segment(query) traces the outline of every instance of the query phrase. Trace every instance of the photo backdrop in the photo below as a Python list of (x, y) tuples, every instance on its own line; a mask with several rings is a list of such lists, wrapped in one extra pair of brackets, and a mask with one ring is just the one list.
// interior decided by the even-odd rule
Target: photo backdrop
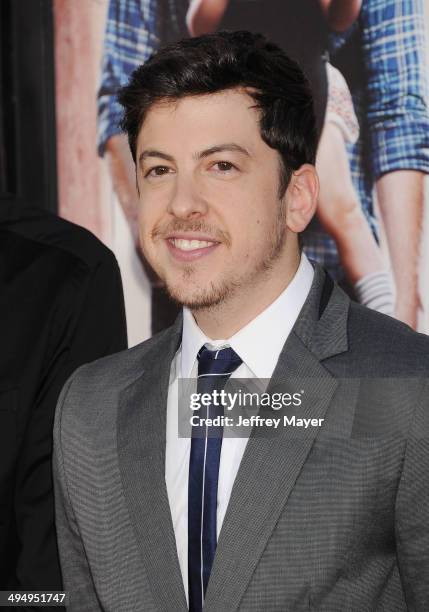
[[(261, 12), (262, 0), (219, 0), (223, 10), (211, 15), (210, 2), (178, 0), (160, 0), (156, 2), (141, 0), (54, 0), (55, 34), (57, 145), (59, 200), (59, 214), (90, 229), (115, 252), (123, 276), (130, 346), (148, 338), (151, 332), (151, 285), (136, 248), (135, 236), (114, 189), (115, 179), (106, 145), (117, 133), (118, 108), (114, 100), (115, 88), (125, 83), (132, 69), (148, 57), (163, 42), (217, 28), (261, 30), (303, 63), (315, 89), (316, 112), (321, 132), (330, 116), (331, 125), (341, 132), (349, 166), (340, 178), (327, 174), (326, 183), (328, 187), (337, 181), (346, 185), (349, 172), (371, 235), (376, 235), (380, 243), (380, 253), (388, 268), (393, 266), (389, 250), (397, 251), (407, 236), (393, 233), (390, 225), (395, 223), (395, 196), (408, 186), (398, 187), (391, 195), (392, 205), (389, 211), (389, 174), (412, 171), (421, 174), (429, 171), (429, 131), (427, 127), (427, 34), (429, 30), (429, 0), (364, 0), (360, 14), (344, 32), (334, 34), (317, 0), (297, 3), (280, 0), (264, 0), (265, 11)], [(330, 226), (321, 210), (320, 218), (313, 222), (305, 242), (307, 253), (322, 262), (334, 276), (347, 282), (336, 242), (325, 228)], [(428, 215), (426, 205), (423, 215), (420, 251), (418, 274), (420, 302), (417, 327), (420, 331), (429, 332), (429, 281), (425, 267), (429, 262)], [(368, 260), (368, 250), (362, 249), (362, 259), (356, 265)], [(376, 200), (383, 199), (383, 215)], [(379, 35), (385, 27), (385, 42)], [(410, 215), (416, 214), (410, 204)], [(351, 90), (353, 107), (348, 97)]]

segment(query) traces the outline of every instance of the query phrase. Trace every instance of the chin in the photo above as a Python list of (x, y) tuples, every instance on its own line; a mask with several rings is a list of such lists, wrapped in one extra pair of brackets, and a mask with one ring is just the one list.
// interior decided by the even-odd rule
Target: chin
[(200, 286), (198, 287), (193, 286), (192, 288), (183, 284), (169, 284), (167, 281), (166, 286), (167, 291), (172, 299), (178, 303), (193, 310), (199, 310), (213, 308), (226, 301), (230, 296), (234, 290), (234, 288), (223, 284), (215, 285), (212, 283), (205, 287)]

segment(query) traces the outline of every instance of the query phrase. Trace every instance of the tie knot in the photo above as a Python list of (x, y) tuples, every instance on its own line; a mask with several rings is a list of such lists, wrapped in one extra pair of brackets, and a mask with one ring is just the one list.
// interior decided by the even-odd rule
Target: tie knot
[(221, 349), (211, 350), (204, 345), (197, 354), (198, 362), (198, 376), (214, 374), (212, 375), (221, 374), (226, 375), (230, 374), (234, 371), (241, 365), (242, 361), (235, 351), (230, 347), (226, 347)]

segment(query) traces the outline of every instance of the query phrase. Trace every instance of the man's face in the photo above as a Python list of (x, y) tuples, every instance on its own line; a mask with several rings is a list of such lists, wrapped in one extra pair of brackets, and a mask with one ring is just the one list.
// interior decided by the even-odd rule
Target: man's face
[(220, 304), (240, 293), (240, 299), (256, 299), (268, 274), (281, 274), (284, 269), (286, 234), (286, 196), (281, 202), (278, 197), (280, 162), (278, 153), (266, 145), (260, 135), (257, 109), (253, 108), (254, 102), (244, 90), (236, 89), (209, 95), (187, 97), (175, 102), (162, 102), (154, 105), (147, 114), (137, 140), (137, 177), (140, 195), (139, 227), (142, 246), (146, 258), (163, 281), (173, 298), (195, 310)]

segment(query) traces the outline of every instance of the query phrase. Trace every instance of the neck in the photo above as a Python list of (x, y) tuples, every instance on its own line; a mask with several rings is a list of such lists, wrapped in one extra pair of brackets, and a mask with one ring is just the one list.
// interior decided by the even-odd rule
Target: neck
[(264, 274), (262, 281), (256, 282), (248, 290), (236, 291), (227, 299), (220, 304), (209, 308), (191, 311), (198, 325), (207, 337), (213, 340), (230, 338), (248, 324), (275, 301), (290, 283), (297, 271), (300, 261), (300, 255), (297, 249), (293, 257), (289, 257), (287, 261), (279, 261), (279, 265), (273, 266), (269, 272)]

